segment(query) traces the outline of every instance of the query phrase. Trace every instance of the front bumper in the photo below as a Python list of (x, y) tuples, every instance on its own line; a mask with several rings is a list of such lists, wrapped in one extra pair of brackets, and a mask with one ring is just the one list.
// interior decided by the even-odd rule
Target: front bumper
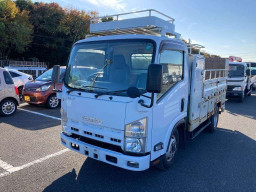
[[(105, 149), (85, 143), (81, 141), (75, 139), (71, 137), (67, 136), (62, 133), (61, 132), (61, 137), (62, 145), (68, 148), (73, 151), (78, 152), (89, 157), (109, 164), (122, 168), (129, 170), (136, 171), (143, 171), (149, 168), (150, 166), (150, 155), (142, 156), (133, 156), (125, 155), (121, 153)], [(134, 162), (138, 164), (137, 168), (130, 166), (128, 166), (128, 162)]]
[(243, 95), (243, 91), (227, 91), (226, 93), (226, 97), (241, 97)]
[[(35, 92), (23, 91), (23, 100), (28, 103), (40, 105), (44, 105), (46, 102), (49, 95), (50, 94), (47, 94), (43, 92)], [(25, 101), (24, 97), (26, 96), (29, 96), (30, 97), (30, 101)]]

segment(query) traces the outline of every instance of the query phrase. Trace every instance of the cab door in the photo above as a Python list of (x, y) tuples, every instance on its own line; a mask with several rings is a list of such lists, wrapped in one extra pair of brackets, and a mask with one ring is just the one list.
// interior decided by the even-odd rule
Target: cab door
[[(187, 53), (185, 44), (181, 43), (173, 42), (164, 42), (160, 47), (159, 58), (159, 62), (163, 67), (163, 73), (162, 92), (157, 95), (157, 100), (153, 108), (153, 118), (152, 141), (152, 160), (153, 160), (166, 152), (167, 147), (172, 130), (176, 123), (183, 119), (187, 116), (188, 90), (188, 78)], [(158, 151), (154, 152), (154, 146), (159, 143), (163, 143), (163, 150)]]

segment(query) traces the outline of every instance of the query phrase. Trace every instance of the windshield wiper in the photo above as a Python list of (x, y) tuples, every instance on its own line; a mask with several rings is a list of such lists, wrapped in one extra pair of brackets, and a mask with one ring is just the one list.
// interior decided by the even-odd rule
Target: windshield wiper
[[(69, 94), (74, 91), (87, 92), (94, 92), (92, 90), (88, 90), (79, 88), (72, 88), (66, 92)], [(83, 88), (93, 88), (102, 89), (106, 89), (106, 88), (91, 86), (83, 86)]]
[[(125, 90), (121, 90), (111, 91), (99, 93), (95, 95), (95, 98), (98, 98), (99, 96), (111, 94), (115, 94), (125, 92), (127, 92), (127, 95), (132, 98), (143, 96), (144, 97), (149, 98), (151, 98), (145, 95), (142, 95), (147, 92), (147, 91), (143, 89), (139, 89), (134, 87), (131, 87)], [(135, 93), (134, 91), (135, 88)]]
[[(101, 73), (97, 73), (91, 84), (91, 86), (94, 86), (95, 83)], [(104, 70), (111, 62), (111, 60), (106, 59), (105, 61), (106, 63), (102, 68), (101, 70), (104, 71)]]
[(127, 90), (118, 90), (114, 91), (111, 91), (99, 93), (95, 95), (95, 98), (99, 98), (98, 97), (103, 95), (114, 94), (118, 93), (127, 92)]

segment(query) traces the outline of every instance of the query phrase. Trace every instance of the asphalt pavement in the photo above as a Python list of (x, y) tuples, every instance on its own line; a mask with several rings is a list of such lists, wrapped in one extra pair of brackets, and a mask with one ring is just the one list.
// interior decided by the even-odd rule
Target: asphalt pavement
[(213, 134), (203, 132), (194, 140), (187, 143), (185, 149), (181, 149), (173, 166), (170, 170), (163, 172), (153, 167), (147, 171), (141, 172), (132, 172), (90, 159), (77, 153), (65, 149), (60, 143), (60, 134), (61, 130), (59, 109), (51, 110), (41, 107), (22, 104), (15, 115), (11, 117), (0, 117), (0, 191), (30, 192), (41, 191), (49, 192), (90, 191), (194, 191), (256, 191), (256, 94), (246, 98), (244, 102), (240, 103), (235, 100), (228, 100), (226, 104), (226, 111), (220, 115), (220, 118), (217, 131)]

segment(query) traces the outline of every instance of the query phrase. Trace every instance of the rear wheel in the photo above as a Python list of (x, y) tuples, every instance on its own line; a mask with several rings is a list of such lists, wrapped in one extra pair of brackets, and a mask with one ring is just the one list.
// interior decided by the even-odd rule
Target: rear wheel
[(0, 104), (0, 115), (3, 116), (10, 116), (14, 114), (16, 112), (17, 108), (17, 104), (14, 100), (10, 99), (7, 99), (3, 100)]
[(163, 158), (157, 165), (158, 168), (162, 170), (166, 170), (170, 168), (174, 161), (178, 151), (179, 147), (179, 133), (177, 129), (178, 128), (174, 128), (174, 129), (170, 138), (168, 146), (166, 153)]
[(213, 133), (216, 129), (218, 124), (219, 116), (219, 107), (217, 106), (216, 105), (214, 113), (210, 118), (210, 124), (207, 129), (209, 132)]
[(46, 105), (47, 108), (54, 109), (58, 107), (59, 105), (59, 101), (56, 95), (57, 94), (52, 94), (54, 95), (50, 95), (47, 100)]

